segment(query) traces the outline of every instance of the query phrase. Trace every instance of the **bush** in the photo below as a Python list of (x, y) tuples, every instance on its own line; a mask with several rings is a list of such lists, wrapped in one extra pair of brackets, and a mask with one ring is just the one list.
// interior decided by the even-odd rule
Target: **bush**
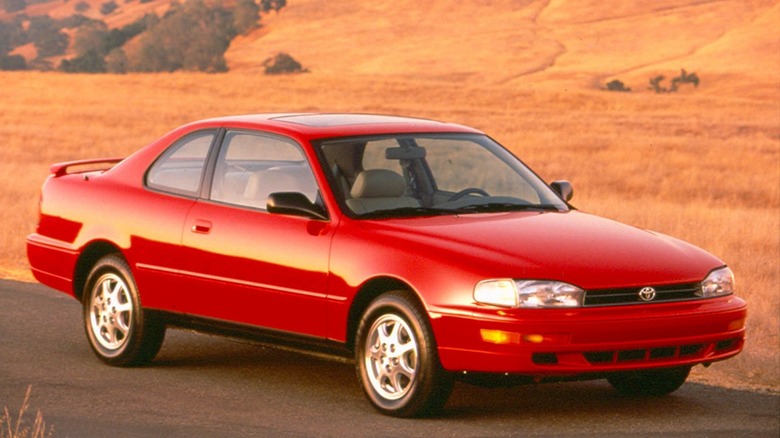
[(264, 61), (263, 65), (265, 68), (264, 73), (267, 75), (274, 75), (307, 72), (309, 71), (307, 69), (303, 69), (302, 65), (291, 56), (285, 53), (278, 53), (277, 55)]
[(650, 84), (649, 88), (657, 93), (670, 93), (678, 91), (680, 85), (689, 83), (694, 85), (694, 87), (698, 87), (700, 80), (696, 73), (692, 73), (688, 74), (684, 68), (679, 76), (672, 78), (670, 88), (666, 88), (662, 83), (665, 79), (665, 75), (659, 75), (654, 77), (649, 80)]
[(622, 81), (618, 80), (613, 80), (606, 84), (606, 91), (625, 92), (630, 92), (631, 88), (626, 87)]

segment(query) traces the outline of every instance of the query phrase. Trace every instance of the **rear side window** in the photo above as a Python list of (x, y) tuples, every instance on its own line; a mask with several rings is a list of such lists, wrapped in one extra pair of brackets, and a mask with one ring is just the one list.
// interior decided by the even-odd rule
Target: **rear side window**
[(195, 197), (199, 194), (208, 155), (216, 134), (214, 131), (205, 131), (188, 135), (179, 140), (170, 147), (155, 162), (147, 173), (146, 182), (147, 186), (154, 189), (171, 193)]

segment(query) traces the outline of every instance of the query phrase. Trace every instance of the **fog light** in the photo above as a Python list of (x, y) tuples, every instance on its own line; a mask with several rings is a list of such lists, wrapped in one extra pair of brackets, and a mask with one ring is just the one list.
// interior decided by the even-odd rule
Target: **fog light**
[(510, 332), (495, 330), (481, 329), (480, 332), (483, 341), (486, 342), (496, 344), (520, 344), (521, 340), (521, 337), (519, 333)]

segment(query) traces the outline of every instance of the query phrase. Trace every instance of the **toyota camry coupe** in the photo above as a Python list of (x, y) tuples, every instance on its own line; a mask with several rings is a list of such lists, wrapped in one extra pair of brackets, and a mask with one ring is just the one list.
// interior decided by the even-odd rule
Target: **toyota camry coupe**
[(681, 240), (579, 211), (569, 204), (573, 191), (568, 181), (545, 182), (504, 147), (480, 131), (460, 125), (413, 118), (357, 114), (266, 114), (216, 118), (183, 125), (126, 158), (91, 159), (55, 164), (42, 187), (38, 228), (27, 240), (28, 257), (36, 279), (81, 301), (87, 341), (98, 358), (114, 367), (153, 363), (168, 328), (181, 327), (354, 358), (359, 383), (371, 404), (382, 413), (403, 417), (430, 415), (444, 406), (456, 380), (488, 384), (606, 378), (620, 393), (663, 396), (682, 386), (691, 368), (736, 356), (743, 346), (747, 305), (735, 293), (734, 274), (722, 260)]

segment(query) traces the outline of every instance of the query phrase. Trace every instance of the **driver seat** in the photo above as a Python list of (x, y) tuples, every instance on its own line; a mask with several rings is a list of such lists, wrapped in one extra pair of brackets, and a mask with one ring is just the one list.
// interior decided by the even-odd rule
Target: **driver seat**
[(405, 195), (406, 185), (404, 178), (398, 173), (385, 169), (368, 169), (359, 173), (350, 191), (351, 198), (346, 200), (346, 204), (354, 213), (362, 214), (380, 210), (389, 210), (407, 207), (421, 207), (420, 201), (412, 197)]

